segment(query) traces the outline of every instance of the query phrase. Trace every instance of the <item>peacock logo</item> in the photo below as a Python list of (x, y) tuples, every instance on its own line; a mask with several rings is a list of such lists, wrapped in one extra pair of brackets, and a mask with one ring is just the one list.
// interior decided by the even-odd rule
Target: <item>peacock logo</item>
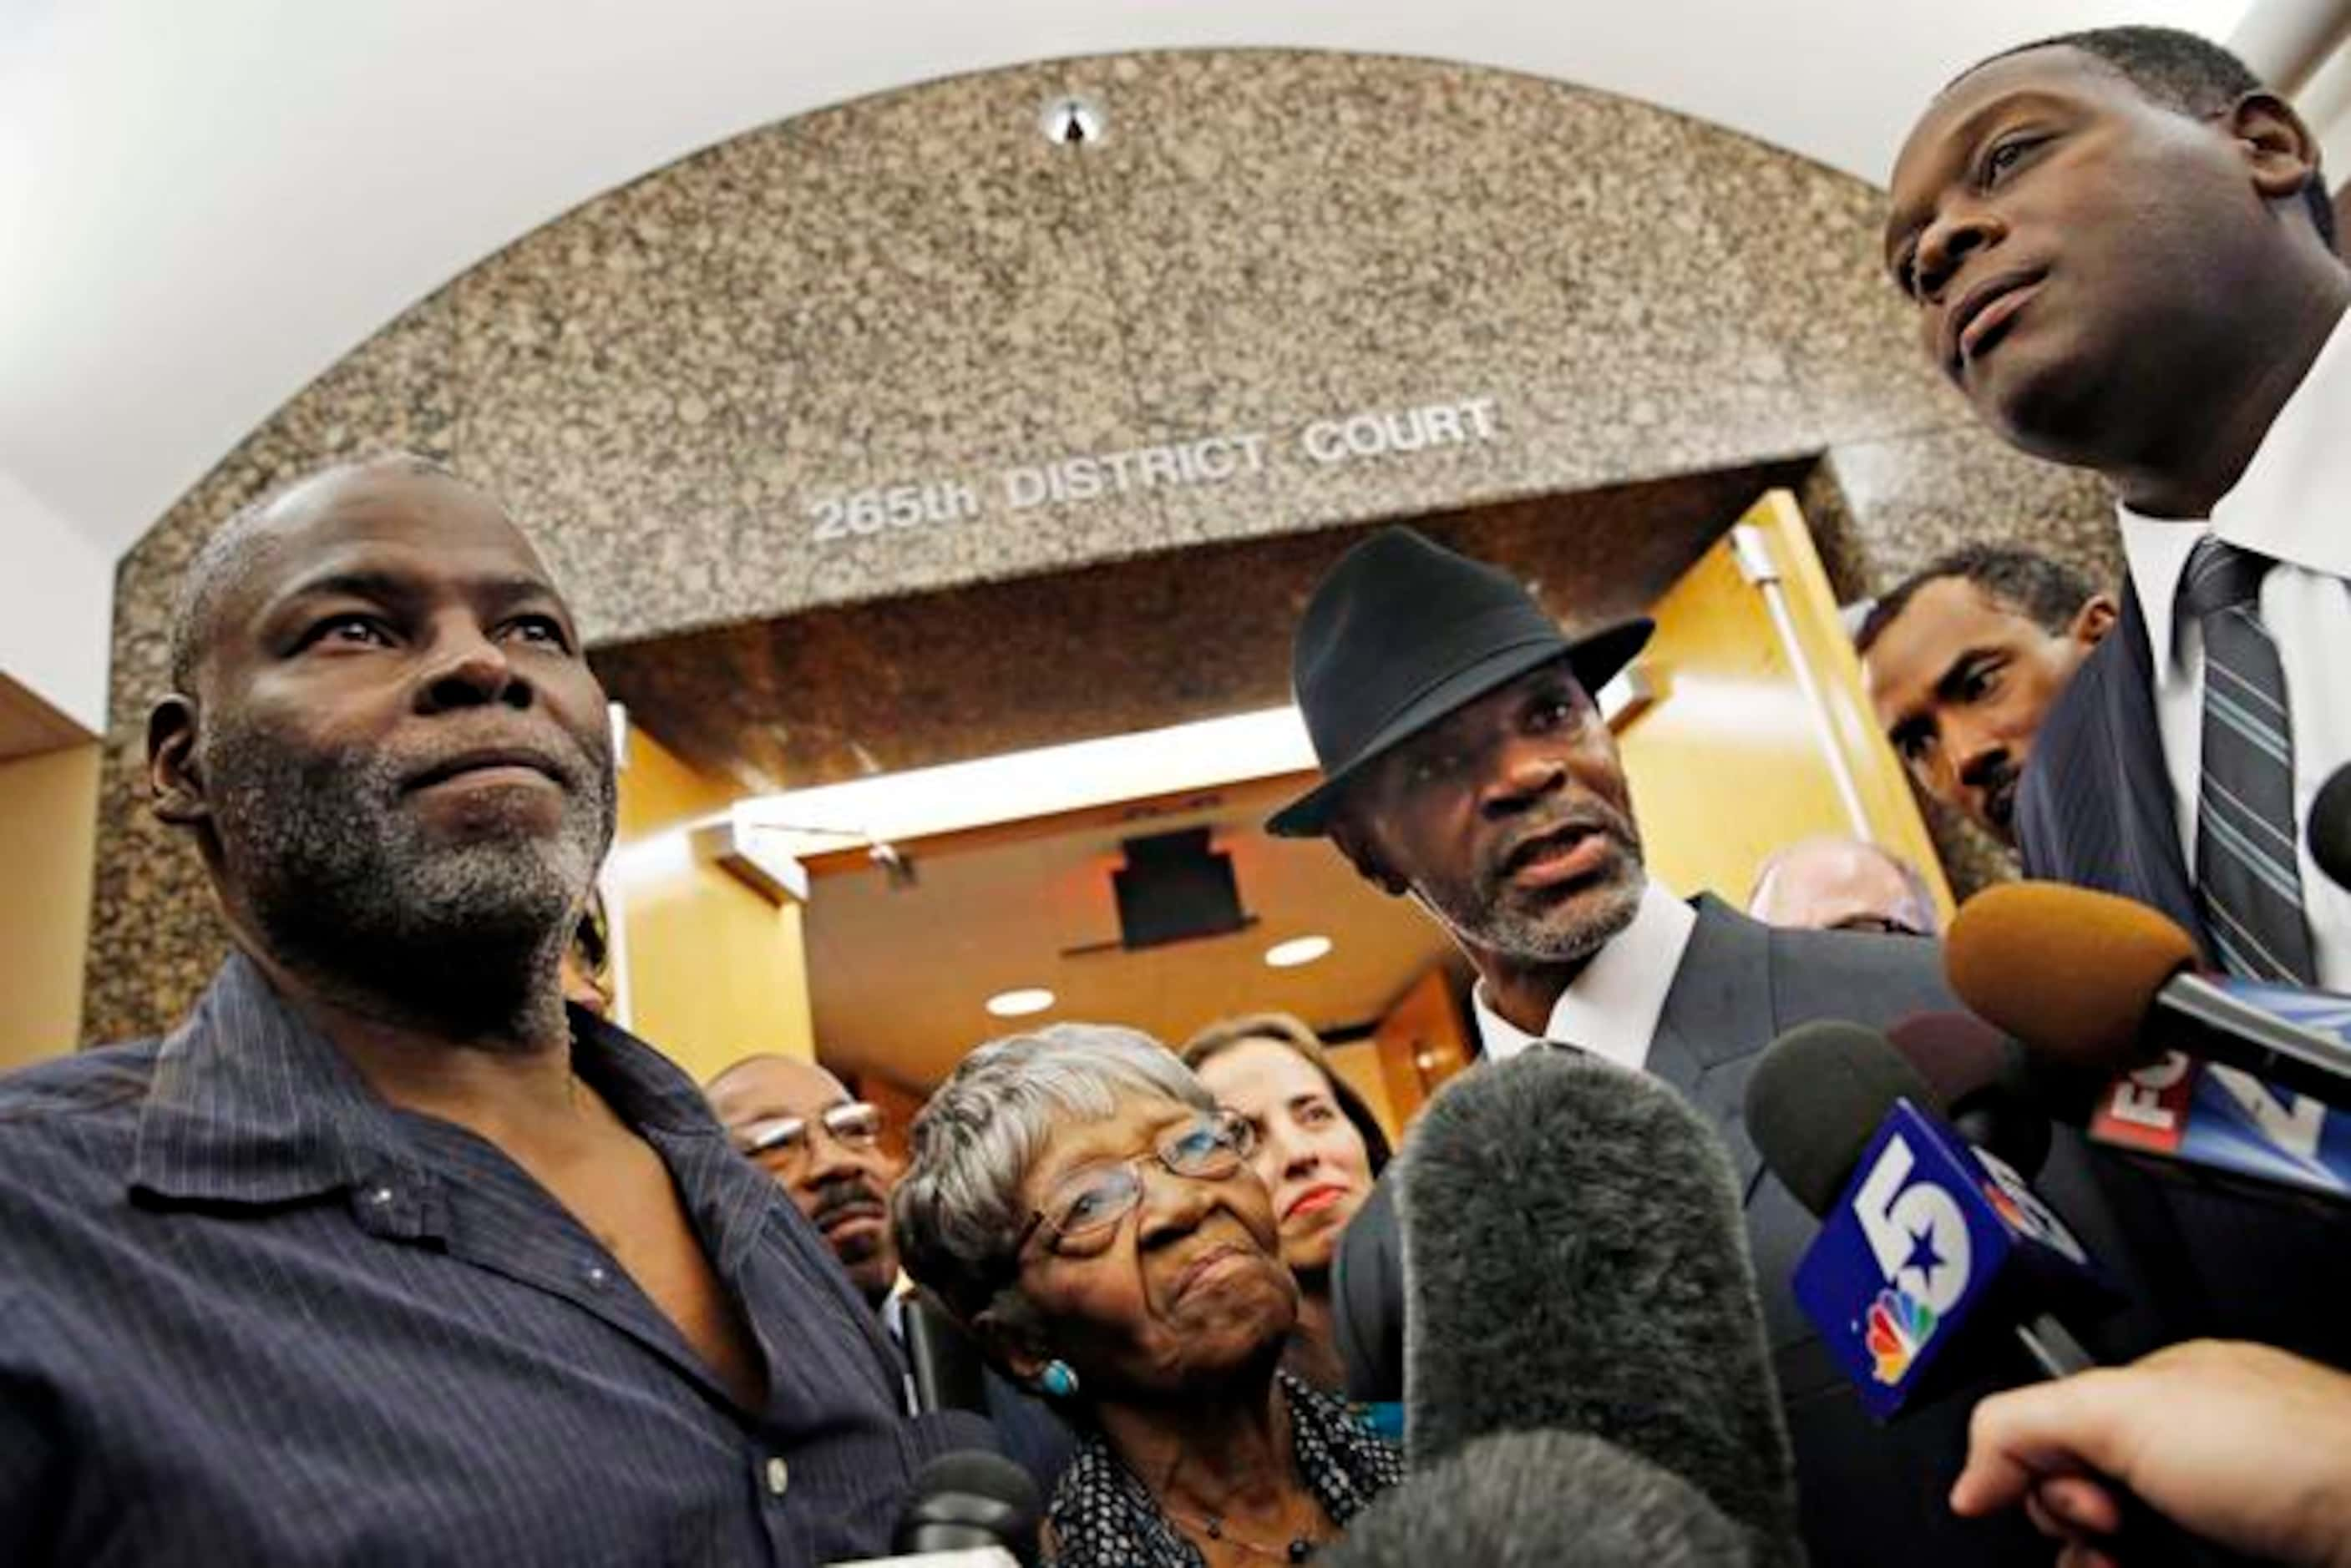
[(2005, 1189), (1996, 1180), (1988, 1180), (1982, 1184), (1983, 1194), (1994, 1210), (2011, 1231), (2029, 1235), (2038, 1235), (2041, 1229), (2032, 1222)]
[(1896, 1286), (1881, 1289), (1866, 1314), (1865, 1343), (1875, 1361), (1875, 1376), (1878, 1382), (1890, 1386), (1899, 1383), (1935, 1329), (1938, 1318), (1933, 1309)]

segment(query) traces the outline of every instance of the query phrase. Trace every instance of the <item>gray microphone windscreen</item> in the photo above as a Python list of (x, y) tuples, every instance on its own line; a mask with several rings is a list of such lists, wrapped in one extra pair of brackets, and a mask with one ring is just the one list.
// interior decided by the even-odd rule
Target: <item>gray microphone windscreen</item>
[(1683, 1478), (1755, 1536), (1764, 1561), (1793, 1560), (1796, 1524), (1792, 1462), (1771, 1368), (1729, 1153), (1705, 1122), (1668, 1086), (1595, 1059), (1540, 1049), (1458, 1077), (1431, 1102), (1399, 1162), (1397, 1201), (1404, 1241), (1407, 1451), (1416, 1469), (1441, 1462), (1480, 1437), (1541, 1428), (1596, 1435)]
[(1740, 1568), (1754, 1561), (1745, 1533), (1684, 1479), (1587, 1434), (1527, 1430), (1479, 1438), (1389, 1491), (1352, 1521), (1343, 1541), (1316, 1557), (1323, 1568)]

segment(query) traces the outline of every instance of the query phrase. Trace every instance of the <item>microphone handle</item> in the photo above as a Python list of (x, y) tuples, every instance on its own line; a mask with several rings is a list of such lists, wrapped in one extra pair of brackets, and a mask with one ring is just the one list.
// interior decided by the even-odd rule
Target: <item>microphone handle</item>
[(927, 1521), (904, 1532), (895, 1546), (898, 1551), (910, 1553), (946, 1552), (995, 1548), (1008, 1551), (1011, 1548), (1001, 1534), (987, 1528), (962, 1522)]
[(2209, 978), (2183, 972), (2168, 981), (2158, 992), (2147, 1035), (2159, 1049), (2175, 1047), (2252, 1075), (2277, 1086), (2339, 1109), (2351, 1110), (2351, 1053), (2341, 1043), (2296, 1025), (2232, 994)]
[[(2220, 1568), (2223, 1562), (2207, 1544), (2173, 1522), (2120, 1484), (2102, 1478), (2101, 1483), (2116, 1500), (2120, 1516), (2119, 1529), (2109, 1538), (2114, 1557), (2133, 1568), (2144, 1564), (2158, 1568)], [(2016, 1337), (2034, 1364), (2053, 1381), (2090, 1370), (2101, 1365), (2054, 1314), (2043, 1311), (2014, 1325)]]
[(2094, 1368), (2099, 1364), (2053, 1314), (2043, 1311), (2015, 1325), (2016, 1337), (2038, 1367), (2051, 1380), (2059, 1380)]

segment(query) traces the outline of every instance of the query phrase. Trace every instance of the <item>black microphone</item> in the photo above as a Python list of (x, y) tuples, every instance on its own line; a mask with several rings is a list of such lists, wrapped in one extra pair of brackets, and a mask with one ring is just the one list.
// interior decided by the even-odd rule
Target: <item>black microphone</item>
[(927, 1462), (915, 1477), (913, 1496), (899, 1516), (893, 1536), (893, 1551), (900, 1554), (963, 1552), (998, 1548), (1025, 1565), (1036, 1563), (1040, 1510), (1036, 1484), (1020, 1466), (998, 1453), (971, 1449), (946, 1453)]
[[(1921, 1389), (1917, 1369), (1933, 1368), (1977, 1311), (2001, 1320), (2047, 1376), (2064, 1376), (2095, 1365), (2054, 1309), (2111, 1304), (2115, 1298), (2070, 1233), (1997, 1156), (1979, 1174), (1961, 1142), (1917, 1114), (1938, 1106), (1928, 1083), (1882, 1034), (1858, 1024), (1816, 1021), (1784, 1033), (1761, 1054), (1745, 1088), (1746, 1127), (1765, 1165), (1825, 1228), (1798, 1269), (1797, 1294), (1834, 1348), (1851, 1349), (1855, 1325), (1889, 1291), (1920, 1310), (1906, 1322), (1902, 1306), (1892, 1308), (1891, 1338), (1908, 1341), (1900, 1358), (1865, 1338), (1871, 1357), (1842, 1356), (1850, 1370), (1873, 1358), (1876, 1385), (1859, 1378), (1866, 1404), (1882, 1417), (1904, 1407)], [(1857, 1213), (1865, 1242), (1850, 1259), (1829, 1256), (1845, 1238), (1836, 1226)], [(2031, 1245), (1984, 1256), (1977, 1237), (2017, 1231)], [(1875, 1150), (1880, 1151), (1871, 1178), (1855, 1193), (1856, 1174)], [(1843, 1278), (1808, 1293), (1833, 1260)], [(1895, 1255), (1923, 1239), (1916, 1264)]]
[(1428, 1105), (1398, 1161), (1397, 1209), (1405, 1245), (1406, 1451), (1416, 1470), (1439, 1465), (1498, 1433), (1541, 1429), (1598, 1438), (1690, 1483), (1743, 1532), (1758, 1563), (1800, 1563), (1792, 1457), (1774, 1382), (1730, 1158), (1716, 1135), (1669, 1086), (1593, 1058), (1540, 1049), (1456, 1079)]
[[(1747, 1130), (1771, 1171), (1823, 1225), (1795, 1272), (1795, 1294), (1873, 1414), (1886, 1419), (1926, 1395), (1991, 1338), (2012, 1338), (2045, 1377), (2067, 1377), (2098, 1365), (2064, 1322), (2069, 1311), (2115, 1305), (2118, 1298), (2064, 1224), (1998, 1156), (1970, 1147), (1930, 1110), (1935, 1098), (1926, 1080), (1884, 1036), (1857, 1024), (1821, 1021), (1788, 1032), (1764, 1051), (1747, 1083)], [(2204, 1562), (2189, 1540), (2133, 1499), (2124, 1497), (2125, 1527), (2116, 1540), (2125, 1562)]]
[(2046, 1086), (2020, 1045), (1984, 1021), (1968, 1012), (1941, 1011), (1908, 1014), (1886, 1027), (1886, 1039), (1924, 1080), (1935, 1104), (1971, 1145), (1992, 1153), (2028, 1179), (2034, 1178), (2049, 1157), (2053, 1135)]
[(1587, 1434), (1532, 1429), (1479, 1438), (1393, 1489), (1352, 1521), (1344, 1539), (1315, 1559), (1326, 1568), (1742, 1568), (1756, 1560), (1747, 1535), (1687, 1480)]
[(2312, 857), (2325, 875), (2339, 886), (2351, 890), (2351, 763), (2346, 763), (2330, 776), (2313, 800), (2306, 826), (2306, 837)]
[(919, 1412), (956, 1409), (987, 1414), (984, 1357), (977, 1345), (944, 1309), (919, 1290), (906, 1296), (901, 1304), (904, 1345)]

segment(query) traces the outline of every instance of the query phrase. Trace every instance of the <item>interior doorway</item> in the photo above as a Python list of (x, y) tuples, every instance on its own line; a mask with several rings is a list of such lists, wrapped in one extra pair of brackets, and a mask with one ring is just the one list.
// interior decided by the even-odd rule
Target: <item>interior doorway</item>
[[(1344, 1071), (1393, 1129), (1471, 1054), (1466, 969), (1421, 910), (1367, 886), (1327, 844), (1271, 839), (1259, 825), (1311, 775), (1302, 739), (1266, 741), (1249, 722), (1280, 722), (1290, 631), (1313, 580), (1369, 527), (1165, 553), (1102, 567), (698, 634), (599, 654), (599, 667), (641, 732), (622, 784), (624, 802), (661, 793), (665, 809), (634, 811), (612, 888), (617, 922), (666, 931), (631, 947), (637, 1029), (703, 1078), (741, 1055), (776, 1048), (814, 1054), (875, 1097), (919, 1098), (977, 1043), (1029, 1023), (1077, 1018), (1134, 1024), (1173, 1044), (1219, 1016), (1273, 1009), (1296, 1012), (1339, 1049)], [(1873, 723), (1819, 554), (1782, 472), (1751, 471), (1416, 520), (1432, 536), (1510, 568), (1574, 626), (1651, 612), (1661, 629), (1644, 659), (1606, 694), (1655, 872), (1677, 893), (1742, 902), (1762, 858), (1791, 839), (1827, 831), (1869, 836), (1921, 866), (1946, 908), (1949, 899), (1907, 782)], [(1200, 929), (1138, 933), (1121, 883), (1171, 845), (1231, 883), (1231, 907)], [(1127, 774), (1093, 773), (1102, 754), (1156, 738), (1180, 760)], [(746, 933), (789, 984), (738, 975)], [(1021, 991), (1050, 997), (1026, 1014), (988, 1005)]]

